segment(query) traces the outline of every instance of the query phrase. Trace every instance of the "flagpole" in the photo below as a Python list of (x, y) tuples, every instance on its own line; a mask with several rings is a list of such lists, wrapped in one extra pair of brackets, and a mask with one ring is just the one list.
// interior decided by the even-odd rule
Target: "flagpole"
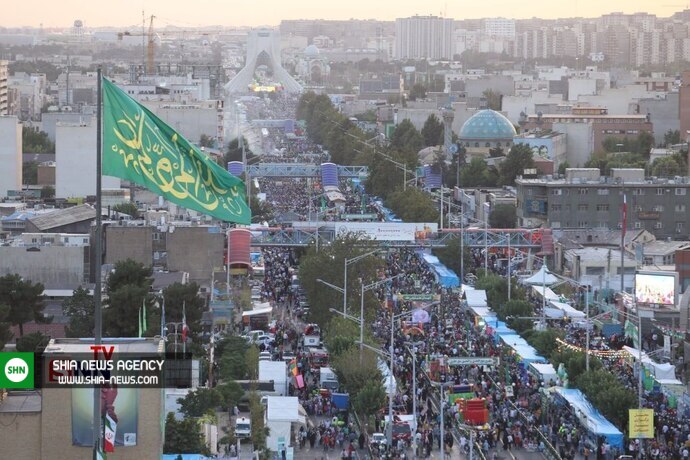
[[(100, 64), (97, 69), (97, 87), (96, 148), (96, 202), (95, 257), (94, 315), (94, 344), (99, 346), (102, 342), (102, 307), (101, 303), (102, 295), (101, 275), (102, 263), (102, 161), (102, 69)], [(97, 458), (102, 439), (100, 404), (100, 386), (95, 384), (93, 394), (93, 457)]]
[(623, 196), (623, 202), (622, 217), (620, 251), (621, 249), (621, 267), (620, 271), (621, 275), (620, 286), (621, 293), (625, 293), (624, 284), (624, 273), (625, 275), (624, 262), (625, 238), (627, 227), (627, 197), (624, 191)]

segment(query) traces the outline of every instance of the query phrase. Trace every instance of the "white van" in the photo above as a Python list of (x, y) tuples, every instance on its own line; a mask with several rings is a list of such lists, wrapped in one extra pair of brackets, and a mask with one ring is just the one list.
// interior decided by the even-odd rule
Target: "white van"
[(239, 439), (246, 439), (251, 437), (251, 422), (249, 418), (243, 417), (237, 417), (235, 424), (235, 436)]

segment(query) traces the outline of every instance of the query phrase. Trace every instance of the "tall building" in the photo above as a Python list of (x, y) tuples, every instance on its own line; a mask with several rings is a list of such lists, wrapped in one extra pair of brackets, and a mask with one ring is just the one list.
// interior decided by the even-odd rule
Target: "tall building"
[(8, 77), (9, 73), (8, 68), (8, 61), (4, 60), (0, 60), (0, 116), (4, 115), (8, 115)]
[(19, 122), (17, 117), (13, 116), (0, 116), (0, 198), (8, 196), (8, 190), (21, 190), (22, 184), (22, 126)]
[(396, 41), (395, 48), (395, 59), (452, 59), (453, 49), (453, 19), (434, 16), (412, 16), (414, 17), (396, 19), (395, 28)]
[(668, 238), (686, 240), (690, 237), (690, 214), (686, 211), (690, 205), (690, 177), (676, 177), (672, 179), (645, 178), (643, 169), (612, 169), (611, 176), (602, 176), (597, 168), (567, 169), (565, 179), (552, 179), (548, 178), (530, 179), (520, 178), (516, 179), (518, 226), (530, 227), (544, 225), (549, 228), (597, 228), (620, 229), (623, 194), (627, 194), (627, 230), (647, 230), (658, 239)]
[[(56, 128), (56, 198), (76, 198), (96, 195), (96, 123), (70, 124), (58, 124)], [(120, 179), (109, 176), (103, 176), (102, 189), (120, 189)]]
[(483, 19), (484, 33), (491, 37), (498, 37), (510, 39), (515, 39), (516, 33), (515, 26), (515, 22), (513, 19), (499, 18), (487, 18)]

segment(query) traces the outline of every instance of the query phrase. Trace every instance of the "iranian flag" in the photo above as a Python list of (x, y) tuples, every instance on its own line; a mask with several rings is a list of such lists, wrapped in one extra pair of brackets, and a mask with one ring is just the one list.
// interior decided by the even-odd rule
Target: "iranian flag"
[(115, 421), (106, 413), (105, 420), (105, 425), (104, 448), (105, 452), (114, 452), (115, 448), (115, 443), (116, 429), (117, 425)]
[(188, 331), (188, 327), (186, 321), (186, 315), (185, 306), (183, 302), (183, 308), (182, 329), (182, 342), (186, 342)]

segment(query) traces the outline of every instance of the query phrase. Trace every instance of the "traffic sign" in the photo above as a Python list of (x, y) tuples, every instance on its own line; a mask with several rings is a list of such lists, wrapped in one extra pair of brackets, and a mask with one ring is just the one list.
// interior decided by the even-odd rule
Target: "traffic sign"
[(452, 154), (454, 154), (458, 152), (458, 148), (457, 144), (451, 144), (449, 147), (449, 152)]
[(462, 366), (473, 365), (490, 366), (494, 366), (499, 365), (500, 361), (499, 357), (451, 357), (446, 359), (448, 366)]

